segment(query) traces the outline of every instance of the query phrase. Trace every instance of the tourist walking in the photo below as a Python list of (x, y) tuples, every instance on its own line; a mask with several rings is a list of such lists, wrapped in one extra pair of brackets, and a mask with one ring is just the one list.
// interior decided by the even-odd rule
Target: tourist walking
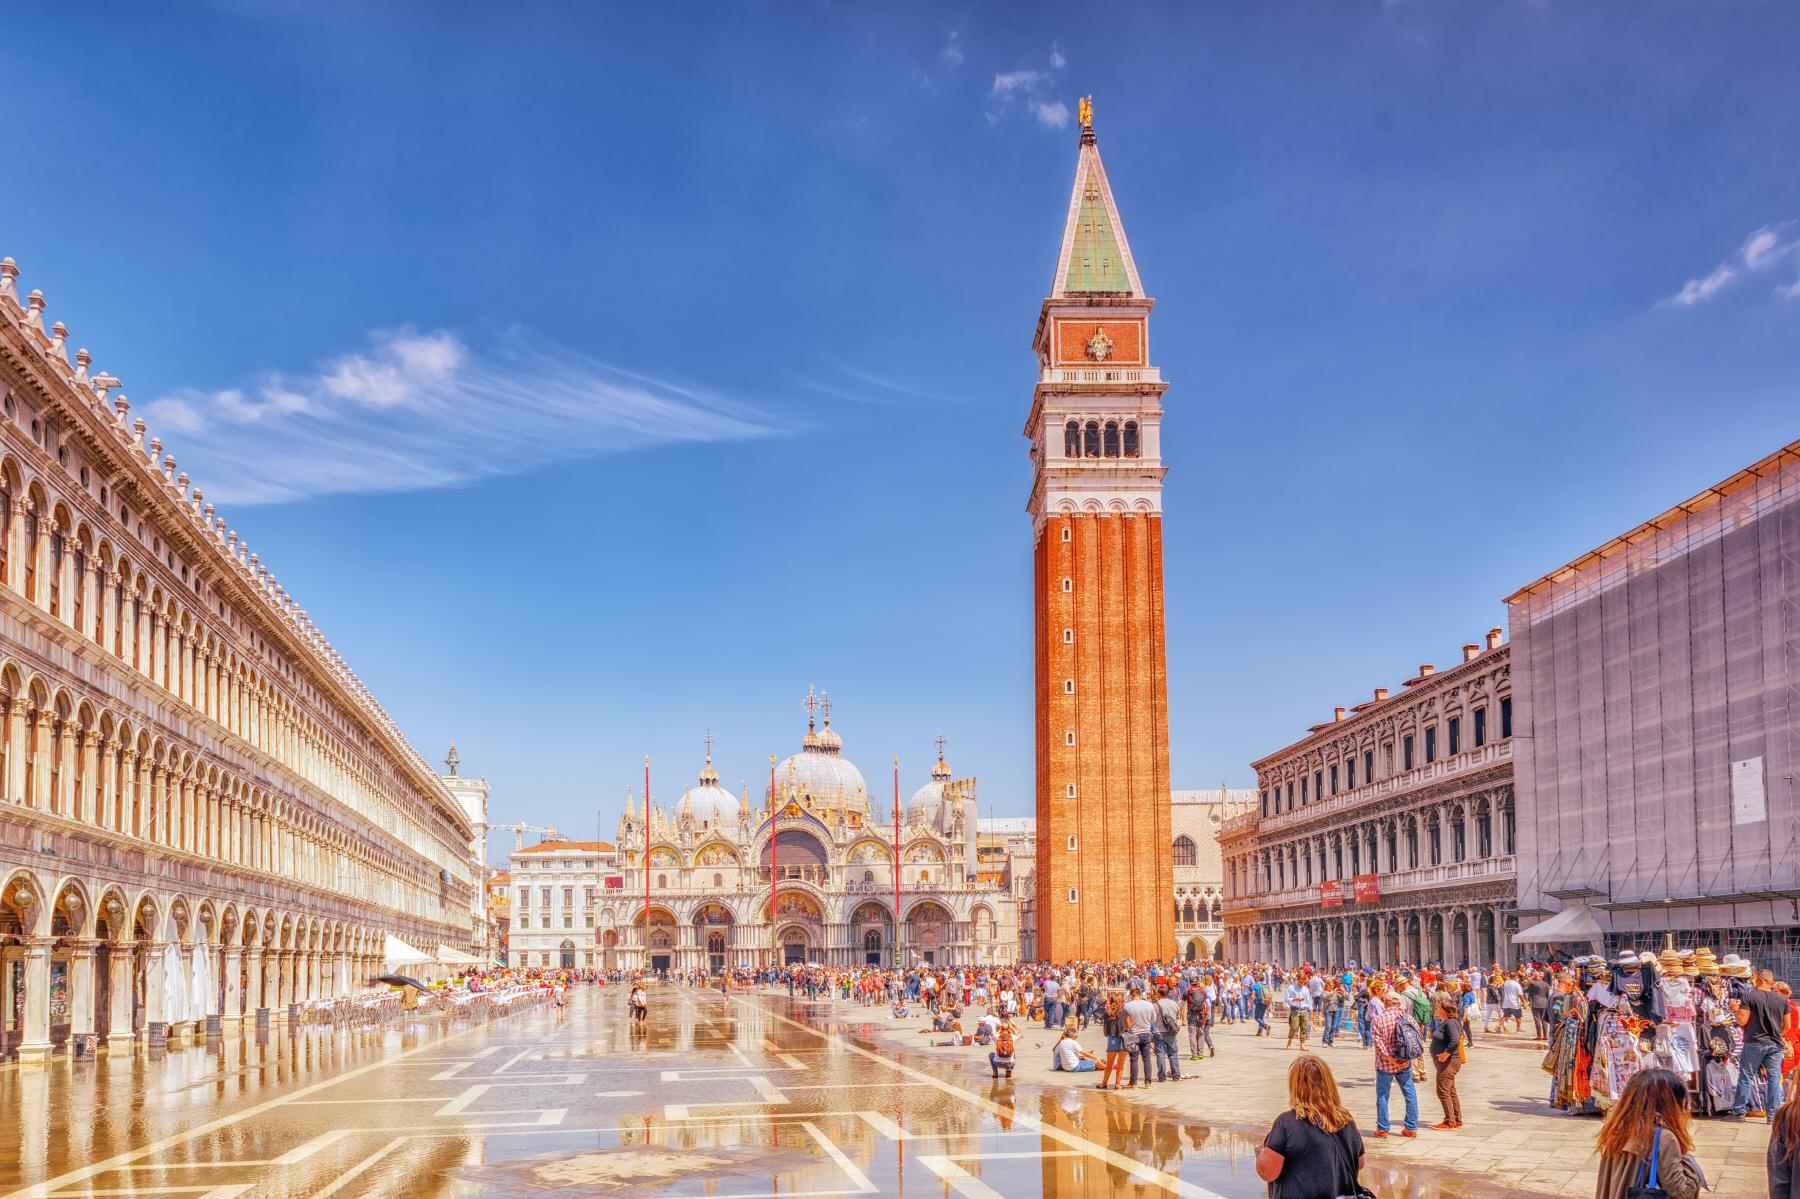
[[(1140, 993), (1136, 993), (1123, 1006), (1124, 1044), (1130, 1068), (1129, 1088), (1149, 1089), (1151, 1082), (1153, 1047), (1158, 1017), (1157, 1007)], [(1142, 1083), (1138, 1082), (1140, 1061), (1142, 1066)]]
[(1257, 1177), (1271, 1184), (1270, 1194), (1281, 1199), (1337, 1199), (1360, 1194), (1359, 1174), (1364, 1155), (1362, 1138), (1349, 1112), (1344, 1108), (1330, 1068), (1319, 1056), (1304, 1052), (1292, 1062), (1288, 1075), (1289, 1110), (1278, 1116), (1254, 1158)]
[(1770, 1123), (1782, 1101), (1781, 1064), (1785, 1047), (1785, 1027), (1789, 1000), (1773, 991), (1773, 973), (1765, 968), (1757, 973), (1754, 988), (1742, 990), (1737, 996), (1737, 1022), (1743, 1029), (1744, 1042), (1739, 1062), (1736, 1095), (1728, 1118), (1741, 1121), (1746, 1116), (1755, 1082), (1760, 1074), (1767, 1079), (1766, 1109)]
[(1314, 997), (1304, 978), (1296, 977), (1285, 988), (1284, 999), (1289, 1009), (1289, 1028), (1286, 1048), (1293, 1048), (1297, 1036), (1300, 1049), (1304, 1053), (1310, 1030), (1310, 1014)]
[(1462, 1127), (1462, 1113), (1455, 1080), (1464, 1060), (1463, 1038), (1464, 1025), (1458, 1011), (1457, 1000), (1449, 996), (1441, 996), (1438, 1003), (1439, 1019), (1433, 1030), (1430, 1047), (1435, 1073), (1435, 1089), (1443, 1114), (1443, 1120), (1432, 1127), (1439, 1130), (1454, 1130)]
[(1106, 1046), (1106, 1056), (1101, 1078), (1096, 1089), (1108, 1089), (1109, 1081), (1112, 1089), (1121, 1089), (1126, 1053), (1124, 1030), (1124, 1021), (1121, 998), (1117, 992), (1111, 992), (1105, 999), (1101, 1017)]
[(1597, 1147), (1601, 1157), (1594, 1199), (1627, 1199), (1635, 1187), (1660, 1187), (1669, 1199), (1697, 1199), (1706, 1180), (1693, 1157), (1686, 1088), (1678, 1076), (1659, 1067), (1641, 1071), (1628, 1081), (1598, 1132)]
[[(1208, 987), (1194, 985), (1189, 988), (1185, 998), (1186, 1016), (1189, 1038), (1190, 1060), (1201, 1061), (1204, 1056), (1217, 1056), (1210, 1032), (1214, 1017), (1213, 1005), (1208, 993)], [(1202, 1054), (1202, 1045), (1206, 1052)]]
[(1376, 1100), (1377, 1128), (1373, 1136), (1383, 1139), (1389, 1135), (1389, 1094), (1393, 1086), (1399, 1085), (1405, 1101), (1404, 1121), (1401, 1133), (1403, 1137), (1416, 1137), (1418, 1126), (1418, 1098), (1413, 1076), (1414, 1061), (1422, 1049), (1422, 1035), (1407, 1004), (1400, 1002), (1387, 1007), (1374, 1019), (1371, 1034), (1376, 1060)]

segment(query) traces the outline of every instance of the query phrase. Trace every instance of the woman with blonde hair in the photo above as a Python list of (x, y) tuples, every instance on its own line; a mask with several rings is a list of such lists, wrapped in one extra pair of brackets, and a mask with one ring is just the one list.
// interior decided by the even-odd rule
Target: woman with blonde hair
[(1608, 1113), (1597, 1135), (1597, 1147), (1601, 1157), (1595, 1192), (1596, 1199), (1624, 1199), (1633, 1187), (1661, 1187), (1670, 1199), (1697, 1199), (1705, 1180), (1691, 1154), (1692, 1138), (1689, 1124), (1687, 1088), (1680, 1078), (1670, 1071), (1656, 1068), (1643, 1070), (1631, 1078)]
[(1364, 1155), (1362, 1138), (1348, 1110), (1343, 1106), (1333, 1074), (1323, 1058), (1305, 1052), (1293, 1061), (1288, 1074), (1289, 1110), (1278, 1116), (1254, 1159), (1257, 1177), (1271, 1184), (1271, 1194), (1281, 1199), (1335, 1199), (1362, 1194), (1358, 1178)]

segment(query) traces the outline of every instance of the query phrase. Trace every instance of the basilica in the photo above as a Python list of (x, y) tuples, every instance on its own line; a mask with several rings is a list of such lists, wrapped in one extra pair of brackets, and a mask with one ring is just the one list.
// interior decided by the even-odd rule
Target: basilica
[(899, 808), (894, 798), (873, 798), (862, 773), (845, 754), (826, 705), (822, 728), (810, 714), (800, 751), (775, 765), (761, 804), (721, 786), (709, 749), (697, 779), (672, 808), (652, 803), (647, 824), (639, 801), (627, 801), (614, 844), (549, 841), (514, 853), (508, 884), (516, 896), (510, 940), (515, 963), (605, 969), (718, 970), (778, 963), (945, 965), (1016, 962), (1021, 948), (1022, 911), (1029, 895), (1029, 860), (983, 850), (976, 814), (975, 779), (954, 779), (940, 744), (930, 778)]

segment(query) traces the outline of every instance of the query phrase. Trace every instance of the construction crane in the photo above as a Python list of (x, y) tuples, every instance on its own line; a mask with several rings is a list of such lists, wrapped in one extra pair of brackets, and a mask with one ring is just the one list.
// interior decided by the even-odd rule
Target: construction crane
[(523, 835), (528, 832), (543, 834), (545, 838), (553, 840), (561, 836), (554, 826), (547, 827), (526, 823), (515, 823), (513, 824), (492, 824), (488, 826), (490, 831), (496, 830), (511, 831), (515, 834), (515, 854), (523, 848)]

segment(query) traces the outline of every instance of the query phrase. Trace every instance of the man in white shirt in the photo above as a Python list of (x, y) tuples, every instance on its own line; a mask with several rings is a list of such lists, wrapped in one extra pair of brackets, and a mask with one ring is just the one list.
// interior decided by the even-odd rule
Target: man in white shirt
[(1098, 1066), (1098, 1057), (1082, 1049), (1073, 1031), (1065, 1028), (1061, 1038), (1053, 1048), (1053, 1069), (1068, 1072), (1087, 1072), (1096, 1070)]
[(1314, 998), (1307, 983), (1297, 978), (1288, 983), (1284, 991), (1284, 999), (1289, 1008), (1289, 1034), (1286, 1047), (1292, 1048), (1298, 1036), (1300, 1048), (1304, 1052), (1310, 1029), (1310, 1014)]

